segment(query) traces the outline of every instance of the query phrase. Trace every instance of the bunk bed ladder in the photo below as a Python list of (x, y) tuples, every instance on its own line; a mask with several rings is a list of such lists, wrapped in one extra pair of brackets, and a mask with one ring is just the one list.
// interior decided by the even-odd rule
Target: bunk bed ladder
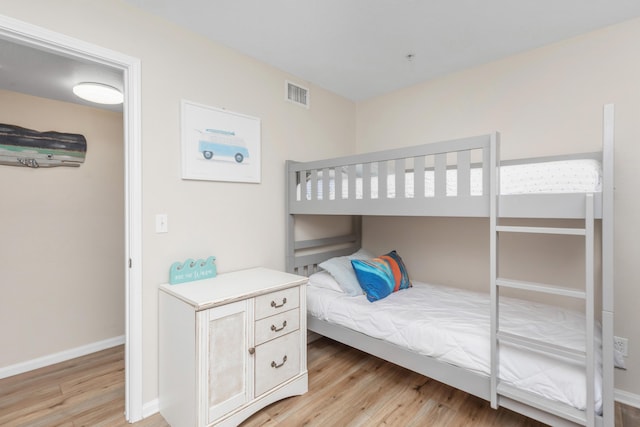
[[(492, 222), (492, 288), (492, 367), (491, 402), (494, 407), (501, 406), (501, 399), (505, 398), (532, 406), (578, 424), (589, 426), (595, 426), (595, 351), (594, 328), (595, 319), (594, 306), (594, 223), (594, 194), (586, 194), (585, 199), (585, 211), (584, 228), (541, 227), (537, 226), (503, 226), (498, 224), (497, 217)], [(542, 283), (537, 283), (503, 278), (499, 276), (498, 265), (498, 251), (499, 235), (502, 233), (550, 234), (559, 235), (575, 235), (584, 237), (585, 245), (585, 288), (581, 290)], [(501, 331), (499, 323), (499, 304), (501, 287), (580, 299), (585, 301), (585, 351)], [(499, 380), (499, 348), (501, 344), (513, 345), (532, 351), (570, 360), (585, 366), (587, 380), (586, 401), (587, 410), (581, 411), (566, 405), (552, 402)]]

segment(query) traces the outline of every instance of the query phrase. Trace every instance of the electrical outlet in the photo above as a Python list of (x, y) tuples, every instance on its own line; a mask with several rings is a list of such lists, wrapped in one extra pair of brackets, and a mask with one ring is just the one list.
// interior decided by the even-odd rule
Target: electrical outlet
[(614, 349), (621, 353), (624, 357), (628, 356), (628, 340), (629, 339), (620, 337), (614, 336)]

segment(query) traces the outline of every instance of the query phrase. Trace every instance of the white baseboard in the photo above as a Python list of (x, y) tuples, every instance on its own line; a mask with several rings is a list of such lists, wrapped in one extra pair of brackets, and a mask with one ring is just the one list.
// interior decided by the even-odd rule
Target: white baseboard
[(615, 388), (614, 393), (614, 398), (617, 402), (638, 408), (640, 409), (640, 395), (621, 390)]
[(0, 379), (9, 377), (40, 368), (69, 360), (120, 345), (125, 344), (125, 335), (119, 336), (67, 350), (53, 354), (37, 358), (5, 367), (0, 368)]
[(159, 412), (159, 399), (157, 398), (144, 404), (143, 405), (143, 411), (142, 415), (144, 419), (155, 414)]

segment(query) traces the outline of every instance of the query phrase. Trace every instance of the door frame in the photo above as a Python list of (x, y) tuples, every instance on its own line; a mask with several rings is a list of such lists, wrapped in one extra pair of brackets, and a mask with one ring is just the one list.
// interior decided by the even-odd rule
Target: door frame
[(122, 263), (125, 276), (125, 416), (128, 422), (136, 422), (143, 418), (142, 343), (142, 213), (141, 141), (140, 60), (135, 58), (18, 20), (0, 14), (0, 36), (4, 39), (44, 50), (53, 53), (115, 68), (123, 72), (124, 88), (123, 118), (124, 124), (125, 196), (125, 258)]

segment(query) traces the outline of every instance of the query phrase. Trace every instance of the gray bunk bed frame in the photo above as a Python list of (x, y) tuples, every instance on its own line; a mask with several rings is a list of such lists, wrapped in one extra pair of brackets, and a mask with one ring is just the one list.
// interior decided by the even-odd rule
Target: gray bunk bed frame
[[(425, 356), (347, 328), (308, 316), (308, 329), (489, 401), (493, 408), (504, 407), (554, 426), (614, 426), (613, 343), (613, 274), (614, 106), (610, 104), (604, 106), (602, 152), (506, 161), (499, 161), (499, 133), (423, 145), (303, 163), (287, 160), (286, 169), (286, 259), (287, 271), (307, 276), (319, 270), (318, 264), (332, 257), (351, 254), (361, 247), (361, 220), (363, 215), (412, 216), (488, 217), (490, 221), (491, 375), (486, 376)], [(584, 290), (500, 278), (497, 259), (501, 233), (531, 233), (584, 235), (586, 277)], [(586, 325), (586, 351), (580, 352), (501, 332), (498, 323), (499, 289), (505, 287), (583, 299), (585, 305)], [(587, 410), (583, 411), (500, 383), (499, 376), (498, 346), (500, 342), (512, 343), (535, 351), (567, 358), (584, 363), (587, 377)], [(499, 195), (499, 165), (516, 164), (576, 158), (596, 158), (602, 162), (602, 191), (598, 193)], [(602, 415), (589, 408), (594, 408), (595, 360), (594, 324), (597, 318), (594, 310), (596, 265), (594, 251), (594, 229), (597, 219), (601, 219), (602, 314)], [(295, 238), (295, 215), (353, 215), (353, 232), (347, 235), (300, 241)], [(567, 218), (584, 220), (584, 228), (570, 228), (511, 226), (500, 226), (499, 218)], [(387, 167), (390, 161), (395, 163), (395, 171), (406, 171), (409, 163), (415, 186), (415, 197), (406, 197), (399, 190), (393, 198), (387, 198), (387, 179), (394, 179), (396, 188), (404, 188), (406, 175), (400, 172), (388, 178)], [(446, 196), (445, 179), (447, 168), (447, 155), (456, 157), (458, 180), (457, 196)], [(472, 167), (482, 167), (482, 196), (470, 195), (469, 176)], [(335, 179), (335, 198), (330, 198), (329, 187), (331, 174), (345, 176), (349, 198), (342, 199), (342, 179)], [(424, 170), (434, 172), (434, 197), (424, 197)], [(372, 164), (377, 164), (378, 198), (370, 199), (370, 181)], [(363, 194), (361, 199), (355, 199), (355, 179), (362, 179)], [(471, 163), (471, 151), (483, 153), (481, 163)], [(433, 158), (433, 165), (425, 166), (425, 157)], [(301, 189), (310, 181), (310, 195)], [(321, 194), (317, 194), (318, 181), (322, 181)]]

